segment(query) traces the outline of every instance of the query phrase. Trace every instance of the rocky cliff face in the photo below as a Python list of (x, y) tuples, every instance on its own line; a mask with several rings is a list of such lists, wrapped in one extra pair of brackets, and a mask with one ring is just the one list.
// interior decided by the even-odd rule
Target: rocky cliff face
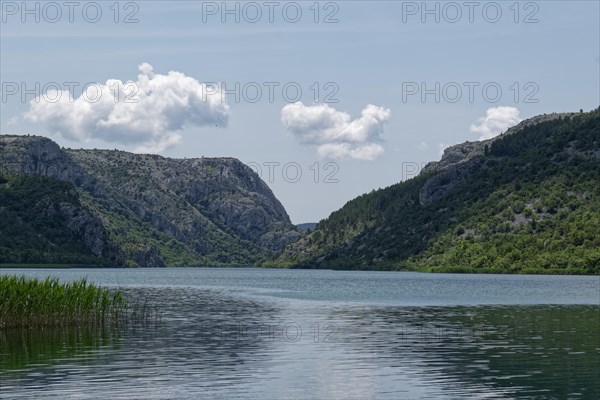
[(572, 117), (578, 113), (551, 113), (537, 116), (521, 121), (520, 123), (510, 128), (505, 132), (491, 139), (474, 142), (466, 142), (452, 146), (446, 149), (440, 161), (429, 162), (421, 171), (422, 175), (433, 173), (436, 174), (424, 184), (419, 196), (421, 204), (428, 204), (436, 200), (452, 190), (464, 180), (474, 169), (479, 168), (482, 164), (477, 162), (476, 158), (483, 155), (488, 148), (488, 151), (493, 142), (521, 131), (525, 128), (561, 118)]
[(190, 233), (195, 235), (195, 225), (209, 225), (226, 233), (274, 250), (279, 249), (300, 234), (292, 225), (284, 208), (264, 182), (248, 166), (232, 158), (170, 159), (155, 155), (135, 154), (120, 151), (94, 150), (66, 150), (66, 154), (99, 182), (106, 192), (102, 197), (122, 200), (142, 219), (150, 221), (162, 231), (166, 231), (176, 237), (183, 237)]
[(421, 174), (425, 174), (448, 169), (462, 163), (466, 162), (475, 157), (483, 155), (486, 147), (488, 147), (495, 141), (507, 136), (521, 131), (525, 128), (531, 126), (565, 117), (571, 117), (578, 114), (570, 112), (571, 113), (554, 113), (539, 115), (522, 121), (516, 125), (510, 128), (505, 132), (491, 139), (473, 142), (468, 141), (463, 143), (451, 146), (444, 150), (442, 158), (438, 161), (434, 161), (429, 163), (422, 169)]
[[(172, 159), (156, 156), (106, 150), (74, 150), (62, 149), (49, 139), (35, 136), (0, 136), (0, 172), (6, 174), (41, 175), (71, 183), (78, 191), (83, 206), (100, 219), (112, 242), (125, 253), (131, 264), (145, 266), (220, 264), (247, 264), (281, 248), (301, 234), (290, 222), (286, 211), (267, 186), (250, 168), (233, 158)], [(71, 224), (78, 225), (74, 216)]]
[(82, 183), (84, 174), (82, 169), (71, 160), (61, 149), (57, 144), (50, 139), (38, 136), (14, 136), (2, 135), (0, 139), (0, 172), (47, 176), (60, 180), (78, 184)]

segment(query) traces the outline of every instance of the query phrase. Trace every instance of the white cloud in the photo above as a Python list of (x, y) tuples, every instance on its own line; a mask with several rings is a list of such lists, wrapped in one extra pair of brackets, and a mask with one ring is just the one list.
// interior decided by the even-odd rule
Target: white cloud
[(391, 110), (369, 104), (361, 111), (361, 117), (352, 120), (349, 114), (339, 111), (325, 104), (310, 106), (306, 106), (300, 102), (283, 106), (281, 113), (281, 120), (287, 132), (299, 139), (302, 144), (317, 145), (317, 153), (321, 158), (337, 159), (376, 160), (384, 151), (383, 147), (379, 144), (385, 123), (390, 120)]
[(135, 151), (144, 152), (159, 152), (178, 143), (181, 138), (179, 131), (189, 126), (226, 125), (229, 118), (229, 106), (222, 100), (219, 93), (213, 94), (216, 89), (212, 87), (207, 92), (207, 85), (180, 72), (171, 71), (164, 75), (155, 73), (151, 65), (145, 63), (138, 66), (140, 72), (136, 82), (127, 82), (111, 79), (104, 84), (92, 85), (89, 90), (76, 99), (67, 90), (60, 92), (50, 91), (32, 100), (28, 111), (24, 114), (25, 118), (33, 122), (45, 124), (49, 129), (72, 141), (87, 141), (91, 139), (101, 139), (105, 141), (137, 146)]
[(509, 128), (517, 124), (522, 121), (519, 110), (514, 107), (501, 106), (501, 107), (490, 108), (486, 111), (486, 115), (478, 119), (476, 124), (472, 124), (470, 127), (470, 132), (480, 134), (480, 140), (490, 139), (504, 132)]
[(13, 126), (17, 124), (19, 119), (15, 116), (16, 117), (12, 117), (6, 122), (6, 126), (8, 127)]
[(321, 158), (332, 159), (351, 159), (369, 161), (375, 160), (384, 153), (384, 148), (380, 145), (376, 143), (369, 143), (361, 145), (355, 145), (348, 143), (328, 143), (317, 146), (317, 153)]

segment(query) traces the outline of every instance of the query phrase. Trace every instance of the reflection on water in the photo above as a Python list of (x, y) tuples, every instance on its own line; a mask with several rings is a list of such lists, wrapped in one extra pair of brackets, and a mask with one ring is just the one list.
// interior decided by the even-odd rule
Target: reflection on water
[(600, 338), (599, 306), (516, 306), (485, 307), (412, 308), (353, 308), (336, 315), (345, 321), (350, 328), (340, 340), (357, 359), (377, 364), (412, 366), (427, 384), (440, 385), (448, 395), (459, 397), (469, 390), (479, 393), (492, 393), (496, 396), (521, 397), (589, 398), (594, 399), (600, 398)]
[[(193, 385), (196, 392), (201, 388), (216, 387), (248, 377), (252, 370), (244, 370), (247, 363), (259, 363), (268, 353), (264, 342), (257, 340), (239, 340), (232, 335), (242, 326), (248, 331), (266, 321), (274, 321), (273, 307), (261, 306), (250, 300), (233, 299), (213, 293), (191, 289), (138, 289), (123, 289), (125, 298), (145, 297), (150, 304), (157, 304), (162, 314), (160, 323), (135, 323), (124, 326), (97, 327), (84, 329), (72, 327), (38, 332), (13, 330), (2, 333), (2, 359), (0, 377), (2, 387), (0, 397), (12, 398), (21, 396), (32, 397), (75, 395), (95, 397), (108, 390), (102, 383), (110, 383), (115, 391), (111, 398), (121, 397), (138, 398), (141, 391), (151, 391), (147, 395), (162, 397), (178, 386)], [(164, 382), (167, 387), (161, 396), (154, 392), (154, 387), (160, 388)]]
[(188, 287), (143, 286), (123, 288), (126, 299), (144, 298), (148, 303), (157, 305), (162, 317), (159, 323), (137, 323), (101, 328), (65, 328), (37, 331), (9, 331), (0, 333), (0, 398), (109, 398), (113, 399), (214, 398), (308, 399), (389, 398), (568, 398), (599, 399), (600, 344), (599, 305), (473, 306), (407, 306), (291, 299), (241, 294), (235, 291)]
[(69, 361), (85, 365), (93, 362), (108, 349), (118, 349), (120, 336), (118, 330), (104, 326), (99, 325), (90, 327), (51, 327), (40, 330), (28, 329), (15, 329), (7, 331), (0, 331), (0, 370), (4, 373), (18, 376), (20, 371), (26, 371), (27, 368), (55, 365)]

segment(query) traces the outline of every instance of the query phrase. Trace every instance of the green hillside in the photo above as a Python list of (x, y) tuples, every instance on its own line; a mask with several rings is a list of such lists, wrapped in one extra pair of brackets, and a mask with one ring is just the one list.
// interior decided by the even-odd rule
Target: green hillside
[(85, 239), (100, 228), (99, 239), (106, 239), (101, 230), (101, 222), (91, 214), (80, 202), (74, 187), (68, 183), (41, 176), (0, 176), (0, 263), (34, 264), (38, 263), (61, 264), (90, 264), (97, 265), (108, 264), (111, 260), (104, 248)]
[(141, 267), (188, 266), (229, 266), (250, 265), (261, 259), (272, 255), (300, 235), (281, 204), (268, 187), (252, 169), (234, 158), (208, 158), (174, 159), (145, 154), (135, 154), (114, 150), (77, 150), (63, 149), (49, 139), (36, 136), (0, 135), (0, 264), (74, 264)]
[(482, 153), (464, 162), (441, 170), (425, 173), (413, 179), (356, 198), (318, 224), (317, 229), (286, 247), (278, 258), (262, 265), (310, 268), (358, 269), (386, 269), (463, 272), (564, 273), (600, 273), (600, 108), (592, 112), (564, 117), (528, 126), (515, 133), (504, 135), (486, 145)]

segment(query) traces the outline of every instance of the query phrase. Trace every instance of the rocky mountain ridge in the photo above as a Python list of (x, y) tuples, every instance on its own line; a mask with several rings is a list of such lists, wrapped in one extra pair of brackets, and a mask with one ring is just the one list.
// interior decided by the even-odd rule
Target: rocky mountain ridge
[(477, 157), (483, 156), (488, 153), (493, 143), (508, 136), (519, 132), (528, 127), (532, 127), (541, 123), (567, 118), (571, 118), (578, 113), (569, 112), (567, 113), (553, 113), (540, 115), (529, 118), (520, 122), (503, 133), (493, 138), (474, 142), (466, 142), (451, 146), (444, 150), (442, 158), (438, 161), (428, 163), (421, 171), (421, 175), (434, 174), (431, 178), (425, 182), (419, 196), (420, 203), (424, 205), (433, 202), (447, 193), (451, 192), (454, 188), (464, 182), (467, 176), (477, 167), (476, 162)]
[(487, 146), (488, 150), (492, 143), (507, 136), (521, 131), (527, 127), (536, 125), (545, 122), (563, 118), (570, 118), (579, 113), (572, 112), (554, 113), (544, 114), (525, 119), (501, 134), (490, 139), (482, 140), (473, 142), (467, 141), (459, 144), (453, 145), (445, 149), (440, 160), (427, 163), (420, 173), (425, 174), (433, 172), (438, 172), (468, 161), (473, 158), (484, 154)]
[[(301, 234), (291, 223), (285, 210), (268, 187), (252, 169), (233, 158), (170, 159), (156, 155), (136, 154), (113, 150), (82, 150), (62, 149), (50, 139), (37, 136), (17, 136), (1, 135), (0, 140), (0, 173), (6, 175), (42, 176), (71, 184), (76, 190), (80, 211), (101, 221), (97, 233), (85, 235), (73, 229), (73, 240), (82, 240), (93, 255), (100, 257), (99, 247), (112, 248), (111, 254), (102, 256), (104, 263), (110, 263), (147, 266), (186, 265), (236, 265), (249, 264), (279, 249)], [(69, 212), (61, 213), (66, 219), (67, 228), (73, 223), (73, 218), (68, 218)], [(58, 209), (64, 208), (65, 204), (57, 204)]]

